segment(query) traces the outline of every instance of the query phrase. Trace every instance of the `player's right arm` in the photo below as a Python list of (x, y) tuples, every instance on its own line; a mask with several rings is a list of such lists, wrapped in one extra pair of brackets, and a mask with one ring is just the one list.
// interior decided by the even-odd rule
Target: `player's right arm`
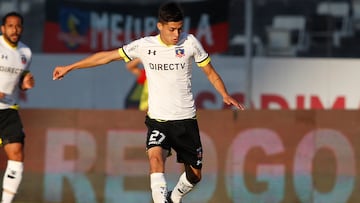
[(120, 55), (118, 49), (114, 49), (116, 50), (98, 52), (87, 57), (72, 64), (65, 66), (58, 66), (54, 69), (53, 74), (53, 80), (57, 80), (61, 79), (69, 72), (76, 69), (87, 68), (95, 67), (109, 63), (113, 61), (121, 60), (123, 59)]

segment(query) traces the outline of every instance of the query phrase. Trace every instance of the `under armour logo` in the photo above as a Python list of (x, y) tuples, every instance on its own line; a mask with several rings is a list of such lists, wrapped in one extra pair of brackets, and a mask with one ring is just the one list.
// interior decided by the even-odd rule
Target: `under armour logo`
[(156, 50), (148, 50), (148, 55), (152, 54), (155, 55), (156, 55)]
[(6, 59), (7, 61), (8, 57), (8, 56), (4, 54), (2, 54), (1, 57), (1, 59)]

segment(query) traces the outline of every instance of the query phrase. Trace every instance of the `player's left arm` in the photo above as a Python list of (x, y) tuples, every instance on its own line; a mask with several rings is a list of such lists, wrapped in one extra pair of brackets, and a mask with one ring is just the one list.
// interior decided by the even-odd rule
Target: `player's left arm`
[(241, 110), (245, 110), (245, 106), (242, 104), (241, 104), (232, 97), (228, 93), (223, 81), (219, 74), (218, 74), (212, 65), (210, 61), (209, 63), (205, 65), (202, 67), (201, 68), (207, 77), (210, 82), (223, 98), (223, 102), (227, 104), (228, 105), (232, 105)]
[(19, 82), (20, 88), (20, 89), (25, 91), (26, 90), (33, 88), (35, 85), (35, 81), (34, 77), (30, 71), (24, 71), (22, 74), (22, 75)]

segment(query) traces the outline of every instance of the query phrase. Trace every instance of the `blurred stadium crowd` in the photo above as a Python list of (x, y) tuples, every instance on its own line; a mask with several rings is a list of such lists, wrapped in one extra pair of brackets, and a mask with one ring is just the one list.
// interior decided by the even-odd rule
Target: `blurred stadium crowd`
[[(360, 56), (360, 49), (357, 45), (360, 41), (360, 0), (252, 0), (253, 34), (252, 40), (254, 49), (253, 56), (284, 57), (348, 57), (355, 58)], [(46, 11), (46, 3), (52, 1), (67, 1), (65, 0), (0, 0), (0, 16), (11, 10), (21, 11), (25, 18), (25, 32), (22, 40), (32, 47), (34, 53), (44, 53), (43, 47), (44, 27)], [(246, 40), (245, 35), (245, 0), (227, 0), (228, 8), (229, 36), (229, 49), (223, 54), (237, 55), (242, 56), (244, 53), (244, 48)], [(72, 0), (71, 2), (97, 3), (95, 4), (137, 4), (141, 5), (162, 3), (165, 0)], [(216, 0), (177, 0), (183, 2), (215, 1)]]

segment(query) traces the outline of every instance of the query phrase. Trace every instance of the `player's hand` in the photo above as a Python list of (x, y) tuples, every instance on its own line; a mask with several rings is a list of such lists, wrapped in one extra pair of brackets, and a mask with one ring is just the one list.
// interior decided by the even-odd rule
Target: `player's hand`
[(224, 103), (226, 103), (228, 105), (232, 105), (238, 109), (241, 110), (245, 110), (246, 108), (244, 107), (246, 106), (240, 103), (236, 100), (230, 96), (227, 96), (223, 98)]
[(0, 99), (6, 98), (5, 97), (5, 93), (0, 92)]
[(55, 68), (53, 72), (53, 80), (61, 80), (69, 71), (66, 66), (59, 66)]
[(33, 76), (29, 71), (24, 77), (22, 83), (22, 87), (21, 85), (22, 90), (25, 90), (33, 88), (35, 85), (35, 80)]

